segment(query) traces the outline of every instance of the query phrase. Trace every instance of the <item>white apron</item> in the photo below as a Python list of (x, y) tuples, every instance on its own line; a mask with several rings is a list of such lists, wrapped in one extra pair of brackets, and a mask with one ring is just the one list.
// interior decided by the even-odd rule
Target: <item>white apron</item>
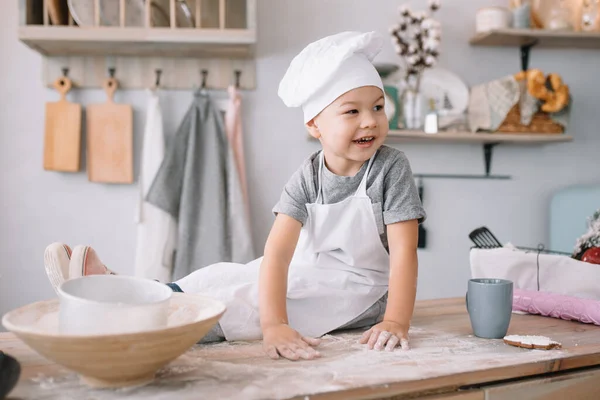
[[(308, 218), (301, 231), (298, 243), (289, 268), (288, 279), (287, 306), (289, 326), (306, 336), (319, 337), (344, 325), (362, 314), (387, 292), (389, 276), (389, 256), (380, 239), (371, 201), (366, 192), (367, 179), (374, 157), (370, 159), (367, 169), (355, 194), (336, 204), (322, 204), (322, 171), (324, 162), (322, 152), (320, 157), (318, 197), (316, 203), (307, 204)], [(258, 308), (258, 280), (262, 257), (247, 264), (219, 263), (198, 270), (176, 282), (184, 292), (198, 293), (219, 299), (226, 304), (227, 310), (219, 322), (227, 340), (253, 340), (262, 338)]]

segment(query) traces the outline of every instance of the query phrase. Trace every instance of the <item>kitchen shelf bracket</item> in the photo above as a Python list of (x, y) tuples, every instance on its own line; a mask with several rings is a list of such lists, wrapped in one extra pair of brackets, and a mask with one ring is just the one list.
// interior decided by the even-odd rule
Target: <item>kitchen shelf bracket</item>
[(520, 47), (521, 67), (522, 71), (526, 71), (528, 68), (531, 48), (537, 44), (538, 43), (538, 39), (534, 39), (530, 42), (525, 44), (522, 44)]
[(490, 175), (493, 149), (498, 143), (484, 143), (483, 146), (485, 173), (481, 175), (465, 174), (414, 174), (414, 177), (422, 179), (425, 178), (450, 179), (484, 179), (507, 180), (512, 178), (506, 175)]

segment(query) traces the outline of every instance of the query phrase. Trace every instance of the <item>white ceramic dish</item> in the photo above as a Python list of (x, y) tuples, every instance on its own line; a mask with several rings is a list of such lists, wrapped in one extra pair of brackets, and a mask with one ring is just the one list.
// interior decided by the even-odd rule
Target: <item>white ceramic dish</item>
[[(446, 114), (462, 114), (467, 110), (469, 102), (469, 89), (465, 82), (456, 74), (449, 70), (439, 67), (424, 70), (421, 85), (421, 92), (428, 98), (434, 99), (437, 110), (444, 110)], [(444, 99), (446, 95), (448, 99), (451, 107), (444, 107)]]
[(119, 387), (139, 385), (151, 382), (157, 370), (164, 366), (182, 354), (205, 336), (221, 317), (226, 309), (224, 304), (211, 298), (194, 294), (174, 293), (170, 302), (167, 326), (162, 329), (116, 335), (66, 335), (59, 332), (58, 315), (59, 303), (57, 299), (33, 303), (9, 312), (2, 319), (2, 324), (35, 351), (49, 360), (80, 374), (84, 382), (95, 387)]
[(487, 7), (479, 9), (476, 13), (475, 22), (476, 28), (476, 32), (480, 33), (490, 31), (496, 29), (500, 29), (509, 28), (512, 24), (512, 14), (507, 8), (501, 7)]
[(433, 99), (439, 115), (439, 127), (444, 128), (456, 121), (458, 117), (462, 116), (468, 108), (470, 95), (469, 89), (466, 83), (456, 74), (449, 70), (439, 67), (430, 68), (425, 70), (422, 77), (420, 91), (426, 99)]
[(164, 328), (167, 324), (169, 301), (173, 293), (172, 289), (165, 285), (152, 280), (127, 276), (111, 275), (94, 275), (69, 280), (60, 285), (57, 290), (60, 302), (59, 323), (60, 332), (65, 334), (84, 335), (129, 333)]

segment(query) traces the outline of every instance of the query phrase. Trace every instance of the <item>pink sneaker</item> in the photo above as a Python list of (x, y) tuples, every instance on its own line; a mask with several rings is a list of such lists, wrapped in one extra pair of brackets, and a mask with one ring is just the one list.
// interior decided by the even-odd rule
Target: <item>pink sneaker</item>
[(74, 248), (71, 257), (69, 265), (69, 273), (68, 275), (69, 279), (91, 275), (117, 275), (105, 266), (100, 259), (94, 249), (89, 246), (79, 245)]
[(62, 243), (56, 242), (46, 247), (44, 255), (44, 264), (46, 273), (55, 292), (57, 289), (64, 281), (69, 279), (69, 268), (72, 251), (68, 245)]

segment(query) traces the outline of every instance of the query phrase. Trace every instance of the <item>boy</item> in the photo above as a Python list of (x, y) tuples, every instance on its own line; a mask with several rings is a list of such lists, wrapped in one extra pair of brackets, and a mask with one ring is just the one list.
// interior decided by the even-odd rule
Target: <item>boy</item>
[[(343, 32), (312, 43), (295, 57), (280, 84), (279, 95), (288, 107), (302, 107), (306, 127), (311, 135), (321, 142), (322, 150), (310, 156), (285, 186), (280, 200), (273, 210), (276, 218), (266, 243), (264, 256), (247, 264), (219, 263), (202, 268), (170, 285), (174, 290), (211, 296), (224, 302), (228, 308), (216, 328), (203, 341), (224, 338), (228, 340), (263, 339), (265, 352), (272, 358), (311, 359), (319, 356), (316, 338), (334, 330), (370, 327), (360, 340), (370, 348), (392, 350), (398, 345), (408, 349), (408, 332), (416, 295), (418, 223), (426, 218), (418, 196), (408, 161), (402, 152), (382, 145), (388, 132), (388, 123), (384, 110), (383, 84), (371, 61), (382, 47), (383, 39), (375, 33)], [(96, 271), (105, 269), (95, 254), (90, 253), (89, 269)], [(86, 275), (86, 261), (82, 260), (74, 267), (78, 275)]]

